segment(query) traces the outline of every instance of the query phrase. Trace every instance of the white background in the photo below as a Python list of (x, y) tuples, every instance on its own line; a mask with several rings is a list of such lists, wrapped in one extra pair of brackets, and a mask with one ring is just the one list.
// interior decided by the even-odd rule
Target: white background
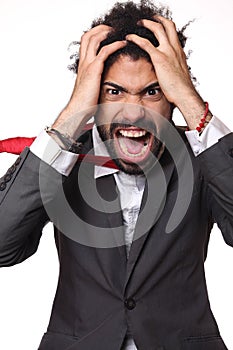
[[(66, 67), (70, 62), (68, 48), (69, 43), (80, 38), (82, 31), (88, 29), (91, 21), (111, 7), (114, 1), (97, 0), (87, 0), (80, 2), (76, 0), (0, 0), (0, 46), (1, 50), (0, 61), (0, 139), (17, 136), (36, 136), (43, 127), (50, 124), (67, 102), (72, 90), (75, 77)], [(18, 266), (0, 269), (0, 350), (36, 350), (42, 335), (46, 330), (56, 286), (58, 270), (58, 263), (53, 240), (52, 227), (50, 223), (45, 229), (38, 251), (34, 256)], [(233, 0), (212, 1), (206, 0), (173, 0), (164, 3), (171, 7), (178, 28), (182, 27), (189, 19), (197, 18), (187, 31), (189, 39), (187, 47), (194, 50), (189, 61), (193, 71), (199, 82), (198, 89), (205, 100), (209, 101), (212, 112), (219, 117), (232, 129), (232, 91), (233, 71), (232, 67), (233, 57), (232, 43), (233, 29)], [(219, 231), (215, 226), (211, 237), (206, 267), (206, 274), (210, 299), (213, 312), (218, 322), (221, 333), (229, 349), (233, 349), (233, 284), (232, 280), (233, 258), (233, 249), (225, 244)], [(8, 154), (0, 154), (0, 177), (15, 160), (16, 156)], [(177, 122), (184, 122), (177, 113)]]

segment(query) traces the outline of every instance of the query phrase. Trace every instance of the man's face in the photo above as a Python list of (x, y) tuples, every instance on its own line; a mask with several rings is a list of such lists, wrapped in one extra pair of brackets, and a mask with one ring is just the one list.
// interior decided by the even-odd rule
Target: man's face
[(163, 94), (159, 86), (157, 77), (152, 64), (145, 59), (141, 58), (135, 61), (127, 56), (120, 56), (118, 60), (109, 68), (102, 82), (100, 97), (100, 101), (101, 107), (95, 118), (101, 139), (106, 142), (105, 144), (111, 156), (115, 161), (120, 169), (129, 174), (140, 174), (152, 167), (158, 154), (161, 150), (161, 143), (156, 137), (157, 128), (156, 115), (161, 115), (167, 119), (171, 119), (171, 106)]

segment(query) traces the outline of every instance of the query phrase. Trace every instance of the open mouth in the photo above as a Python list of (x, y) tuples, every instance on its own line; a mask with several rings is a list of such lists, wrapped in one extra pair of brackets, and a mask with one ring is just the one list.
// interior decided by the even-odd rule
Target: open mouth
[(131, 126), (129, 127), (116, 129), (114, 135), (115, 137), (118, 156), (120, 158), (127, 162), (140, 163), (147, 159), (150, 153), (153, 140), (153, 135), (149, 132), (143, 129), (136, 127)]

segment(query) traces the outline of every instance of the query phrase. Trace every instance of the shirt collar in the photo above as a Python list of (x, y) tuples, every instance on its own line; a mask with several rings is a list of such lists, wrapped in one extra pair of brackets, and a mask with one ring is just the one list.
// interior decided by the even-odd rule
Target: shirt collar
[[(110, 157), (110, 156), (103, 141), (101, 139), (98, 132), (96, 125), (94, 125), (92, 130), (93, 146), (94, 150), (94, 154), (98, 156), (105, 156)], [(95, 165), (94, 170), (94, 178), (96, 179), (100, 177), (117, 173), (120, 170), (101, 166)]]

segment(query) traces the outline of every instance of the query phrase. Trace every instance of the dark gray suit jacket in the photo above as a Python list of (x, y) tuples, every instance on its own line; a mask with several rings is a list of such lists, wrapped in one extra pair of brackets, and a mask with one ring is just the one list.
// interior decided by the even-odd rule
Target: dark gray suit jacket
[[(42, 339), (39, 350), (120, 350), (126, 332), (129, 328), (139, 350), (221, 350), (226, 349), (215, 320), (210, 308), (204, 272), (204, 264), (212, 224), (216, 221), (227, 244), (233, 246), (233, 135), (229, 134), (196, 158), (189, 152), (193, 168), (194, 183), (191, 199), (183, 215), (174, 226), (172, 232), (166, 233), (168, 220), (175, 205), (179, 190), (179, 174), (168, 151), (164, 153), (159, 164), (150, 171), (146, 188), (144, 194), (141, 212), (147, 214), (139, 216), (135, 231), (138, 235), (132, 245), (128, 262), (126, 258), (125, 246), (121, 245), (123, 235), (121, 211), (117, 199), (116, 184), (112, 175), (103, 177), (93, 181), (93, 163), (81, 167), (80, 163), (76, 164), (69, 177), (62, 177), (53, 169), (42, 162), (27, 149), (21, 155), (0, 181), (0, 266), (9, 266), (21, 262), (33, 254), (37, 249), (44, 225), (51, 219), (55, 224), (55, 238), (60, 264), (60, 272), (57, 290), (48, 329)], [(156, 199), (159, 192), (158, 169), (163, 171), (167, 189), (159, 203)], [(88, 132), (84, 138), (84, 153), (92, 147), (90, 134)], [(179, 197), (181, 209), (186, 196), (183, 190), (183, 196)], [(185, 158), (181, 153), (180, 164), (185, 166)], [(64, 209), (64, 198), (72, 210)], [(108, 206), (113, 200), (115, 207), (109, 211)], [(151, 198), (151, 192), (155, 205), (147, 205)], [(94, 201), (90, 203), (86, 198), (86, 193)], [(151, 221), (143, 233), (147, 219)], [(85, 192), (79, 187), (80, 182), (84, 187)], [(105, 247), (102, 243), (109, 239)], [(74, 217), (78, 218), (76, 226)]]

